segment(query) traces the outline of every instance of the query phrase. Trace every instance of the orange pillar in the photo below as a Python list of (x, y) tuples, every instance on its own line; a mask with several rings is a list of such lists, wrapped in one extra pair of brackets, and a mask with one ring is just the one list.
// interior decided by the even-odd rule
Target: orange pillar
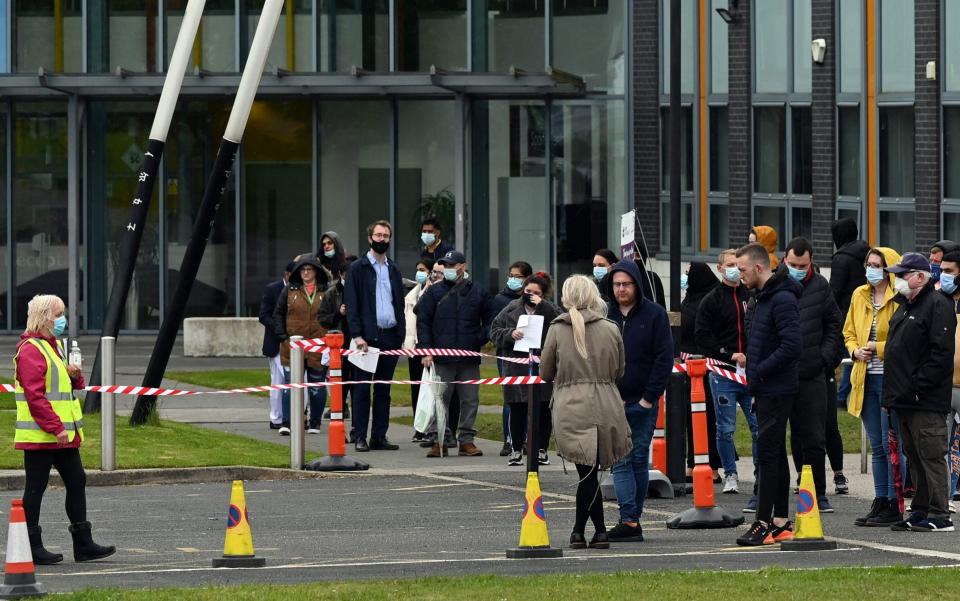
[(329, 380), (334, 385), (330, 387), (330, 420), (328, 430), (328, 437), (329, 457), (343, 457), (345, 453), (345, 429), (343, 421), (342, 359), (342, 349), (344, 337), (340, 331), (326, 335), (326, 344), (330, 349)]
[(703, 379), (706, 374), (706, 359), (688, 359), (686, 363), (687, 369), (691, 382), (691, 407), (693, 431), (695, 466), (693, 470), (694, 506), (698, 508), (709, 508), (715, 506), (712, 471), (709, 464), (708, 433), (706, 407), (706, 400)]
[(664, 474), (667, 472), (667, 453), (665, 435), (665, 396), (661, 394), (659, 403), (658, 414), (655, 427), (652, 446), (652, 462), (654, 468)]

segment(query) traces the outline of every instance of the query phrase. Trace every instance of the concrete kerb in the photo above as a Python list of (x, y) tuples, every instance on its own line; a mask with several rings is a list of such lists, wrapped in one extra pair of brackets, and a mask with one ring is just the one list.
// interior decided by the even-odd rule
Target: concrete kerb
[[(248, 466), (216, 466), (214, 467), (138, 469), (109, 471), (87, 470), (87, 486), (101, 487), (110, 486), (126, 486), (160, 484), (180, 484), (230, 482), (237, 480), (252, 481), (299, 480), (343, 477), (336, 474), (276, 468), (267, 468)], [(23, 490), (25, 477), (22, 473), (12, 474), (8, 472), (0, 476), (0, 491)], [(63, 487), (58, 473), (51, 473), (50, 484), (54, 486)]]

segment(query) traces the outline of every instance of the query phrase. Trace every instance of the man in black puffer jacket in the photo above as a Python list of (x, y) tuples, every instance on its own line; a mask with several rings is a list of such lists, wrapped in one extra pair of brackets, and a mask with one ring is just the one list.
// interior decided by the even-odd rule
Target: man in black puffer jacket
[(757, 546), (792, 539), (792, 525), (788, 519), (789, 511), (790, 476), (786, 453), (786, 427), (794, 399), (799, 391), (799, 362), (802, 349), (799, 322), (798, 299), (802, 290), (801, 285), (782, 271), (774, 273), (770, 271), (770, 260), (765, 247), (754, 243), (737, 250), (737, 261), (743, 283), (758, 292), (751, 310), (747, 336), (746, 371), (749, 389), (753, 394), (759, 429), (757, 442), (758, 490), (758, 507), (755, 521), (746, 534), (736, 540), (739, 545)]
[(786, 269), (789, 276), (800, 283), (803, 288), (799, 301), (799, 313), (802, 350), (799, 372), (799, 393), (794, 402), (790, 417), (791, 443), (796, 468), (799, 474), (803, 465), (811, 465), (819, 510), (823, 513), (832, 513), (833, 509), (826, 497), (825, 460), (826, 451), (825, 442), (827, 410), (836, 411), (835, 405), (828, 407), (827, 379), (832, 376), (841, 358), (838, 350), (841, 327), (840, 312), (826, 278), (814, 272), (812, 247), (806, 238), (795, 238), (788, 243), (782, 269)]

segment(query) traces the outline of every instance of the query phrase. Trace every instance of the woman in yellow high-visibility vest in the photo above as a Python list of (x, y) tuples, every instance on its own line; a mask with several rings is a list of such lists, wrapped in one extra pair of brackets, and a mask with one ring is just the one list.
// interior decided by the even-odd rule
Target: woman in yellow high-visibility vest
[(37, 295), (27, 305), (27, 328), (21, 336), (14, 359), (15, 371), (16, 424), (15, 449), (23, 450), (26, 477), (23, 501), (34, 564), (53, 565), (63, 560), (63, 555), (49, 552), (43, 546), (39, 521), (42, 498), (47, 486), (51, 467), (56, 467), (66, 487), (66, 511), (71, 523), (69, 530), (73, 539), (74, 559), (79, 562), (104, 558), (116, 552), (115, 546), (99, 546), (92, 540), (91, 525), (86, 516), (85, 477), (79, 450), (84, 437), (81, 405), (72, 392), (85, 386), (79, 365), (67, 365), (58, 338), (66, 330), (65, 304), (56, 295)]

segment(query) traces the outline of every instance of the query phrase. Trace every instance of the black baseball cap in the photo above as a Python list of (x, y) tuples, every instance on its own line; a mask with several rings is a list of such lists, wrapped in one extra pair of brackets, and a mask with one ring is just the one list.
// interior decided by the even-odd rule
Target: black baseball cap
[(466, 263), (466, 258), (464, 254), (456, 250), (449, 251), (441, 258), (437, 262), (442, 265), (451, 266)]
[(915, 252), (908, 252), (903, 254), (899, 263), (890, 267), (884, 268), (887, 273), (900, 274), (917, 271), (930, 271), (930, 262), (923, 254)]

